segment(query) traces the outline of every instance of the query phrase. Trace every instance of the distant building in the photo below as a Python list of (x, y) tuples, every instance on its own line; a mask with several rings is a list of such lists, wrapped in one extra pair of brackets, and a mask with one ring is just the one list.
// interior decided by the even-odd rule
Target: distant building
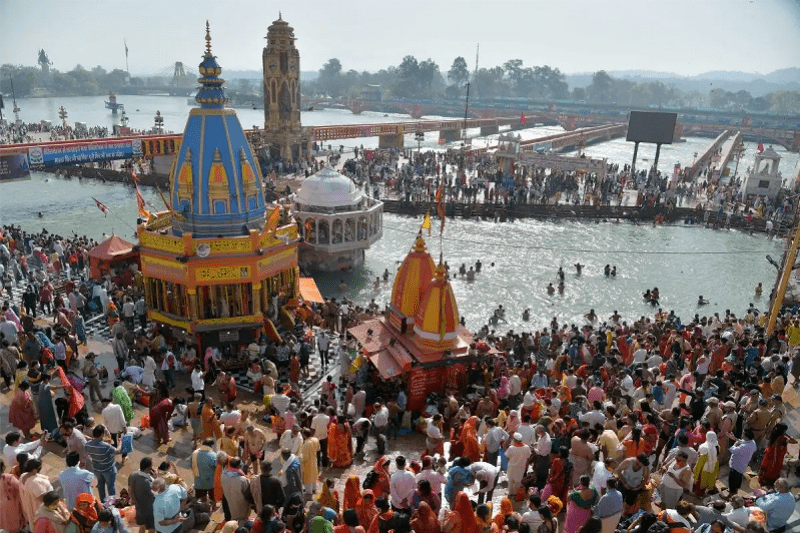
[(376, 84), (367, 84), (362, 87), (360, 97), (363, 100), (369, 101), (378, 102), (382, 101), (382, 97), (381, 86)]

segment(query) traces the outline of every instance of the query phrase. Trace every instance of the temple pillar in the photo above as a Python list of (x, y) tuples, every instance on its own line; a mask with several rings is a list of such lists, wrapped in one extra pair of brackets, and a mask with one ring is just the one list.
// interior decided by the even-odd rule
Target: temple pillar
[(253, 309), (251, 314), (256, 315), (261, 314), (261, 283), (252, 283), (252, 295)]
[(196, 288), (187, 287), (188, 301), (188, 317), (191, 322), (194, 322), (198, 320), (198, 311)]

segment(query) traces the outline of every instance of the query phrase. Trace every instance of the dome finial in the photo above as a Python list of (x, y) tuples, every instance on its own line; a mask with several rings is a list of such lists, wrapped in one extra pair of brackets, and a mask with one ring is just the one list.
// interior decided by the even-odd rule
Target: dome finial
[(282, 20), (282, 14), (280, 10), (279, 13), (279, 20)]
[(207, 58), (212, 56), (211, 46), (210, 25), (208, 19), (206, 22), (206, 38), (205, 36), (206, 44), (206, 54)]

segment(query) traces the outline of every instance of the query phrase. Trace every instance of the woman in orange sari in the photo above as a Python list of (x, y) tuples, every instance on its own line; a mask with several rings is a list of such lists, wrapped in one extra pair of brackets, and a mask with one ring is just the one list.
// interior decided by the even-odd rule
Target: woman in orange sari
[(347, 479), (345, 485), (344, 494), (343, 511), (350, 509), (356, 509), (358, 502), (361, 498), (360, 483), (360, 478), (356, 475), (350, 475)]
[(384, 495), (388, 496), (390, 493), (390, 478), (389, 471), (390, 461), (386, 456), (382, 456), (374, 465), (373, 469), (379, 476), (371, 488), (376, 499), (383, 497)]
[(427, 502), (421, 502), (418, 508), (412, 515), (410, 523), (412, 530), (416, 533), (441, 533), (441, 527), (436, 516)]
[(471, 416), (466, 422), (463, 427), (460, 440), (463, 444), (464, 448), (463, 456), (468, 457), (474, 462), (478, 462), (481, 458), (480, 447), (478, 441), (477, 432), (478, 418), (475, 416)]
[(458, 492), (456, 499), (456, 503), (453, 510), (449, 512), (445, 521), (443, 529), (445, 533), (480, 533), (476, 516), (471, 503), (467, 494), (463, 492)]
[(336, 422), (330, 424), (328, 431), (328, 436), (327, 451), (329, 460), (334, 468), (346, 468), (352, 465), (353, 459), (353, 454), (352, 433), (349, 424), (343, 416), (340, 416)]
[(510, 516), (517, 518), (519, 521), (520, 517), (519, 514), (514, 511), (513, 506), (513, 502), (508, 498), (504, 498), (501, 502), (500, 511), (495, 515), (493, 520), (498, 529), (502, 530), (505, 523), (506, 518)]
[(31, 430), (33, 429), (37, 421), (31, 393), (30, 392), (30, 385), (27, 381), (23, 381), (19, 386), (9, 408), (8, 420), (11, 425), (22, 431), (27, 440), (32, 440)]
[(356, 505), (356, 510), (359, 522), (360, 525), (366, 529), (369, 528), (373, 520), (378, 514), (378, 510), (375, 504), (375, 498), (372, 490), (364, 490), (361, 495), (361, 497)]

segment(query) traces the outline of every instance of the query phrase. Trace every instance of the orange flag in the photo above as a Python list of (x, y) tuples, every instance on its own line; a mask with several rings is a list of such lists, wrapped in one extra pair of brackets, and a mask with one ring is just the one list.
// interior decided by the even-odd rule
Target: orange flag
[(266, 226), (266, 230), (272, 232), (276, 231), (280, 220), (281, 209), (279, 205), (274, 210), (269, 216), (267, 220)]

